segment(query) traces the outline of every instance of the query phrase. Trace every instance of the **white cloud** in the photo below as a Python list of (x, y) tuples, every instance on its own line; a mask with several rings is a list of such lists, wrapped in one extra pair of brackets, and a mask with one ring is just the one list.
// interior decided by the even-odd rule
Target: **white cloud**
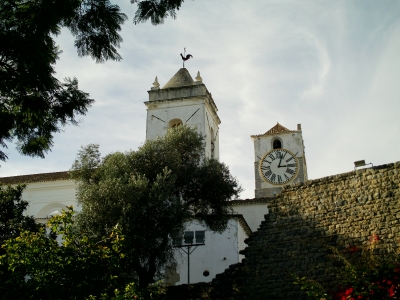
[(291, 129), (295, 129), (298, 122), (302, 124), (306, 149), (309, 177), (315, 178), (353, 170), (353, 161), (361, 159), (379, 164), (400, 160), (398, 155), (400, 118), (398, 118), (400, 89), (400, 62), (398, 55), (400, 48), (400, 3), (393, 1), (346, 1), (324, 2), (287, 0), (268, 1), (220, 0), (184, 1), (176, 20), (167, 20), (164, 25), (153, 26), (149, 23), (134, 26), (131, 21), (135, 7), (126, 2), (120, 3), (131, 19), (123, 26), (122, 34), (124, 41), (120, 49), (123, 61), (97, 64), (89, 58), (78, 58), (71, 35), (65, 30), (57, 39), (63, 52), (56, 66), (58, 78), (77, 76), (82, 90), (89, 92), (96, 102), (78, 127), (70, 126), (56, 136), (53, 151), (43, 159), (21, 157), (10, 144), (10, 160), (0, 168), (0, 176), (57, 171), (69, 169), (80, 146), (91, 143), (100, 143), (102, 153), (135, 149), (145, 140), (145, 104), (155, 75), (163, 86), (181, 67), (180, 53), (184, 47), (195, 57), (185, 64), (194, 78), (198, 70), (217, 104), (222, 122), (220, 130), (220, 145), (221, 159), (228, 164), (246, 190), (242, 198), (254, 197), (253, 145), (249, 135), (265, 132), (278, 122)]

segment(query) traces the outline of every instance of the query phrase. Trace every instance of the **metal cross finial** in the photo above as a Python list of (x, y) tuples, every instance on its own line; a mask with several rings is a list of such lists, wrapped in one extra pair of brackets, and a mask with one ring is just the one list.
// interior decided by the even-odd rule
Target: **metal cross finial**
[[(186, 57), (186, 47), (184, 47), (184, 57)], [(185, 60), (183, 60), (183, 68), (185, 68)]]

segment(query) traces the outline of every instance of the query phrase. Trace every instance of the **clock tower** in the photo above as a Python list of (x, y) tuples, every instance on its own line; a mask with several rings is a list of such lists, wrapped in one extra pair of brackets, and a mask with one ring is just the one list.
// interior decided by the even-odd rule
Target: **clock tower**
[(302, 136), (301, 125), (297, 124), (297, 130), (290, 130), (278, 123), (265, 133), (258, 135), (252, 135), (251, 137), (254, 143), (255, 159), (254, 165), (255, 175), (255, 198), (266, 197), (272, 197), (279, 193), (284, 185), (306, 181), (308, 177), (306, 163), (304, 142)]
[(203, 83), (199, 71), (194, 81), (186, 68), (181, 68), (161, 89), (157, 77), (149, 93), (149, 101), (145, 102), (147, 108), (146, 139), (155, 139), (159, 136), (164, 136), (169, 128), (185, 124), (194, 128), (205, 137), (205, 157), (219, 159), (219, 125), (221, 122), (217, 114), (217, 108), (211, 94)]

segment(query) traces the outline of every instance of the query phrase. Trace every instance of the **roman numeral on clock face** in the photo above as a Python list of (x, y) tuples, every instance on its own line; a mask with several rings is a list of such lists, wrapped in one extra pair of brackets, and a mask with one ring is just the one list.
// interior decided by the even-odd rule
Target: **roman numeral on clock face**
[(265, 171), (266, 171), (270, 170), (270, 166), (261, 166), (261, 169)]
[(277, 176), (278, 180), (278, 183), (282, 183), (282, 179), (280, 175)]
[(294, 170), (287, 168), (286, 170), (286, 174), (287, 173), (291, 175), (295, 174), (294, 173)]
[(263, 161), (264, 162), (268, 163), (269, 164), (273, 163), (269, 161), (268, 161), (266, 157), (265, 157)]
[(273, 173), (270, 179), (271, 181), (275, 181), (276, 175), (274, 174)]
[(281, 154), (281, 159), (284, 159), (287, 153), (288, 152), (284, 152), (283, 157)]
[(274, 153), (271, 153), (268, 155), (269, 159), (270, 157), (273, 162), (275, 159), (276, 159), (273, 154)]

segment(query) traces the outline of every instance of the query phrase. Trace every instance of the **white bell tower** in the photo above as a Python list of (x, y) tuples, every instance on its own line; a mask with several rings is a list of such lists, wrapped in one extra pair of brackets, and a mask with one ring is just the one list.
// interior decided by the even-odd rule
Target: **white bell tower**
[(161, 89), (157, 77), (149, 93), (149, 101), (145, 102), (147, 109), (146, 139), (154, 139), (160, 136), (164, 136), (169, 128), (185, 124), (191, 127), (195, 127), (205, 138), (205, 157), (219, 159), (219, 125), (221, 122), (217, 114), (217, 108), (211, 94), (203, 83), (199, 71), (194, 81), (186, 68), (181, 68)]
[(264, 134), (252, 135), (251, 137), (254, 143), (254, 147), (255, 159), (254, 163), (255, 179), (255, 198), (266, 197), (273, 197), (282, 190), (284, 185), (300, 182), (308, 181), (304, 142), (302, 135), (301, 125), (297, 124), (297, 130), (290, 130), (278, 123)]

